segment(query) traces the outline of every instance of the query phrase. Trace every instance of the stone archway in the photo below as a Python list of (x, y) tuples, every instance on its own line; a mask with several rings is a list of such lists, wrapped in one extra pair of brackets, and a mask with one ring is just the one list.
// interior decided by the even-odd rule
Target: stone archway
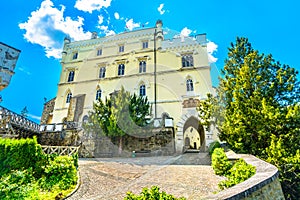
[[(189, 144), (192, 144), (192, 147), (200, 150), (200, 152), (205, 152), (206, 148), (206, 134), (207, 134), (204, 127), (198, 122), (200, 122), (200, 118), (198, 117), (198, 113), (196, 109), (192, 109), (194, 110), (188, 110), (182, 115), (180, 119), (176, 124), (176, 134), (175, 138), (176, 150), (177, 153), (182, 153), (186, 151), (186, 146), (188, 145), (185, 145), (189, 139)], [(200, 144), (195, 141), (196, 145), (195, 146), (193, 141), (192, 143), (190, 139), (191, 138), (187, 139), (186, 138), (187, 131), (197, 131), (199, 136)], [(193, 128), (193, 130), (190, 129)]]
[(200, 125), (199, 121), (196, 117), (192, 116), (185, 121), (183, 128), (183, 137), (185, 142), (184, 145), (184, 149), (188, 150), (189, 149), (204, 151), (205, 149), (205, 135), (204, 130), (202, 125)]

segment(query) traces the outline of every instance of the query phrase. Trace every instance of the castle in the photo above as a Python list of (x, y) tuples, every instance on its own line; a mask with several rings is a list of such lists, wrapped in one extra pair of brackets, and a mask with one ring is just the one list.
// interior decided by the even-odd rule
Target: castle
[[(41, 124), (59, 124), (65, 122), (73, 122), (79, 125), (87, 119), (89, 111), (93, 108), (93, 104), (98, 98), (104, 99), (114, 92), (119, 90), (123, 86), (125, 90), (143, 96), (147, 96), (152, 106), (152, 117), (157, 125), (162, 124), (162, 118), (167, 117), (162, 126), (173, 128), (176, 152), (182, 152), (184, 148), (201, 150), (205, 151), (209, 143), (216, 139), (214, 130), (201, 126), (199, 120), (197, 109), (198, 102), (206, 98), (206, 93), (213, 93), (210, 72), (210, 65), (208, 59), (206, 34), (200, 34), (193, 37), (182, 37), (178, 36), (170, 39), (165, 39), (162, 20), (158, 20), (155, 27), (123, 32), (112, 36), (98, 37), (94, 32), (89, 40), (77, 41), (72, 41), (68, 38), (64, 38), (64, 45), (61, 62), (62, 69), (56, 97), (45, 105)], [(58, 131), (62, 128), (58, 126)]]

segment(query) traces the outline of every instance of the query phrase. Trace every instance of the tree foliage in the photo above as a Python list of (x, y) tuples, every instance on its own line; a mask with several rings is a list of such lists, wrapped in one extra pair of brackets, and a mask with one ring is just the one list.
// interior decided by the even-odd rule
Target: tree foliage
[[(220, 80), (220, 84), (217, 90), (217, 97), (213, 97), (209, 95), (207, 100), (201, 103), (199, 107), (199, 114), (204, 120), (206, 124), (217, 123), (220, 133), (220, 139), (226, 141), (234, 151), (245, 153), (250, 153), (268, 161), (275, 165), (279, 168), (281, 174), (280, 176), (285, 194), (287, 198), (299, 199), (299, 187), (296, 192), (288, 189), (296, 183), (299, 186), (299, 163), (293, 162), (299, 158), (300, 130), (300, 106), (299, 102), (300, 98), (300, 88), (297, 79), (298, 72), (293, 68), (274, 60), (272, 55), (266, 55), (253, 49), (247, 38), (237, 38), (236, 43), (232, 43), (228, 50), (228, 57), (225, 61), (225, 65)], [(294, 166), (289, 168), (293, 172), (298, 173), (298, 177), (290, 174), (283, 170), (283, 166)], [(280, 159), (281, 154), (285, 154), (286, 159)]]
[(150, 106), (147, 97), (138, 96), (134, 94), (132, 95), (122, 87), (121, 90), (114, 93), (108, 98), (106, 98), (103, 102), (100, 98), (93, 106), (93, 110), (89, 114), (89, 122), (86, 127), (91, 130), (101, 132), (105, 135), (111, 137), (116, 137), (120, 138), (119, 145), (120, 154), (122, 150), (122, 137), (127, 134), (132, 135), (136, 135), (138, 131), (140, 131), (143, 126), (147, 125), (146, 117), (150, 114)]

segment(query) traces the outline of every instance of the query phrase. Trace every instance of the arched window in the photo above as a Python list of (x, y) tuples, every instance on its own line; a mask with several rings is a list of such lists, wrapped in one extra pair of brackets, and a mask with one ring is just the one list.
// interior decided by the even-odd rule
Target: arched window
[(140, 85), (140, 96), (146, 96), (146, 88), (144, 84), (142, 85)]
[(192, 79), (188, 79), (186, 82), (186, 85), (187, 91), (194, 91), (194, 88)]
[(68, 82), (70, 82), (74, 81), (75, 71), (73, 70), (71, 71), (69, 71), (68, 80)]
[(99, 100), (100, 99), (102, 94), (102, 90), (100, 89), (99, 88), (96, 92), (96, 100)]
[(70, 101), (72, 97), (72, 93), (70, 92), (67, 94), (66, 103), (70, 103)]
[(146, 61), (140, 61), (139, 66), (139, 73), (145, 73), (146, 71)]
[(124, 75), (125, 69), (125, 65), (123, 64), (119, 64), (118, 67), (118, 75)]

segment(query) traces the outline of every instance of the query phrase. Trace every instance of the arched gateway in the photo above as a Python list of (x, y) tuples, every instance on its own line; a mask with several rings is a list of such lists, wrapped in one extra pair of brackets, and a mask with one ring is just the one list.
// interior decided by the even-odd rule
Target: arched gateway
[(200, 120), (196, 108), (199, 102), (199, 100), (190, 98), (190, 99), (184, 101), (183, 104), (183, 113), (178, 123), (177, 124), (177, 130), (175, 139), (176, 141), (176, 152), (179, 153), (185, 152), (189, 150), (198, 150), (201, 152), (207, 151), (206, 150), (207, 141), (206, 140), (211, 138), (210, 133), (208, 133), (200, 123)]
[(184, 147), (186, 150), (191, 149), (196, 150), (200, 150), (204, 151), (205, 149), (205, 141), (204, 130), (202, 125), (200, 125), (199, 121), (196, 117), (192, 116), (186, 121), (183, 128), (184, 146)]

